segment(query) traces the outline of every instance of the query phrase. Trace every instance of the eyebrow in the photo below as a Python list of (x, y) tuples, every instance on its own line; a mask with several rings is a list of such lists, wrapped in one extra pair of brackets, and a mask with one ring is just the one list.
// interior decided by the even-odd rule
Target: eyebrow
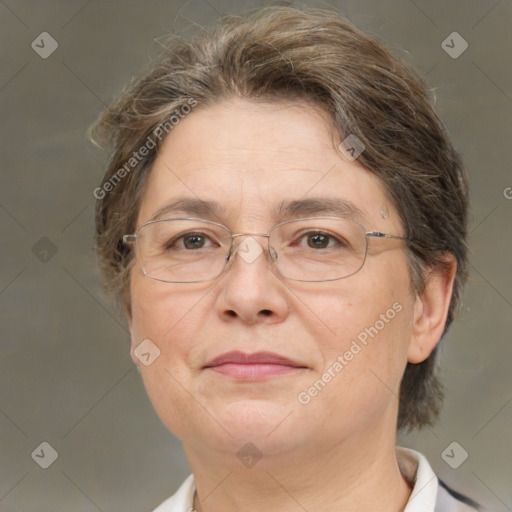
[(282, 201), (277, 207), (275, 211), (275, 216), (279, 221), (301, 216), (311, 216), (324, 215), (341, 217), (361, 221), (367, 221), (368, 217), (365, 211), (349, 200), (337, 197), (310, 197), (297, 200), (287, 201)]
[(154, 212), (150, 220), (151, 221), (157, 220), (169, 214), (178, 213), (182, 213), (207, 219), (215, 218), (219, 219), (225, 211), (219, 203), (215, 201), (209, 201), (196, 198), (180, 198), (161, 207)]
[[(367, 221), (368, 217), (365, 211), (349, 200), (337, 197), (310, 197), (294, 200), (283, 200), (273, 209), (273, 217), (279, 222), (304, 216), (314, 216), (323, 215), (334, 216), (352, 219), (358, 221)], [(150, 221), (158, 220), (167, 215), (180, 213), (206, 219), (214, 219), (218, 221), (225, 215), (226, 211), (217, 201), (205, 200), (197, 198), (180, 198), (157, 209), (153, 214)]]

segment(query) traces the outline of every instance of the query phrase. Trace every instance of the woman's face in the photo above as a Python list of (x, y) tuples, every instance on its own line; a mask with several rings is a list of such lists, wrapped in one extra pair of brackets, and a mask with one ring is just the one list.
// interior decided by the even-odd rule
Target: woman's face
[[(361, 271), (347, 278), (328, 282), (300, 282), (285, 279), (276, 273), (267, 256), (267, 238), (255, 236), (246, 247), (254, 252), (256, 240), (264, 252), (254, 260), (237, 254), (229, 270), (213, 281), (186, 284), (162, 282), (146, 277), (137, 264), (132, 269), (130, 319), (133, 361), (140, 366), (147, 392), (162, 421), (190, 449), (236, 453), (249, 441), (264, 455), (282, 454), (300, 447), (318, 452), (349, 438), (363, 446), (369, 436), (395, 435), (399, 385), (407, 361), (415, 298), (412, 292), (403, 241), (370, 238), (366, 261)], [(335, 198), (352, 203), (362, 214), (356, 218), (369, 230), (403, 236), (403, 227), (379, 180), (355, 161), (343, 157), (333, 140), (326, 113), (305, 104), (255, 104), (239, 100), (208, 107), (198, 106), (172, 130), (156, 159), (141, 203), (137, 227), (150, 220), (158, 209), (181, 198), (217, 202), (220, 210), (213, 216), (205, 216), (207, 212), (176, 211), (159, 218), (198, 217), (222, 223), (234, 233), (268, 233), (277, 222), (274, 210), (283, 202)], [(213, 358), (232, 351), (246, 353), (271, 352), (292, 360), (296, 366), (272, 367), (277, 371), (265, 374), (263, 366), (253, 366), (253, 378), (237, 366), (205, 367)], [(146, 367), (133, 352), (144, 339), (159, 348), (160, 355)], [(314, 209), (296, 212), (295, 218), (327, 214)]]

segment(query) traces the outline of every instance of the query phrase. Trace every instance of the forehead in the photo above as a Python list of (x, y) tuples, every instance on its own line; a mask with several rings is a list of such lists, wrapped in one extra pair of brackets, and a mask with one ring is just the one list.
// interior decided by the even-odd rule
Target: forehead
[(197, 216), (213, 215), (224, 222), (243, 221), (253, 222), (279, 220), (279, 216), (324, 213), (345, 215), (367, 224), (382, 219), (379, 212), (384, 208), (391, 212), (392, 206), (379, 179), (358, 163), (346, 160), (337, 147), (340, 141), (332, 127), (329, 115), (316, 106), (300, 103), (256, 104), (241, 100), (197, 108), (180, 122), (167, 137), (152, 168), (140, 208), (138, 225), (163, 215), (171, 216), (177, 212), (192, 213), (191, 209), (177, 210), (176, 205), (190, 207), (195, 202)]

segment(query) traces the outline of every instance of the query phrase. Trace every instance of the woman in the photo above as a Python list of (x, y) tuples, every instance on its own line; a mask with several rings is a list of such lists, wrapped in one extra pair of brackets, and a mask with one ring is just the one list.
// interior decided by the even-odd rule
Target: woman
[(105, 111), (96, 127), (98, 135), (111, 143), (112, 152), (102, 185), (96, 189), (98, 249), (105, 285), (124, 306), (131, 332), (133, 362), (139, 367), (149, 397), (164, 424), (182, 441), (193, 475), (156, 511), (367, 511), (470, 511), (477, 505), (439, 481), (425, 458), (419, 452), (395, 446), (397, 431), (432, 425), (439, 412), (443, 392), (435, 372), (437, 345), (452, 322), (467, 273), (467, 181), (462, 163), (415, 73), (379, 43), (333, 12), (270, 6), (245, 19), (231, 17), (191, 39), (169, 38), (157, 60)]

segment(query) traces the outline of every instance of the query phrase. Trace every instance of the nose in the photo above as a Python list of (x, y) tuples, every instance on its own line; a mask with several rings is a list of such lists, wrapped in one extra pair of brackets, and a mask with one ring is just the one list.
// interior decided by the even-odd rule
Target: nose
[(218, 313), (224, 321), (239, 321), (249, 324), (262, 323), (276, 323), (284, 320), (289, 312), (289, 304), (286, 294), (286, 287), (273, 268), (273, 252), (268, 253), (265, 237), (269, 235), (259, 234), (244, 235), (238, 234), (230, 255), (230, 261), (225, 275), (220, 284), (221, 288), (217, 303)]

